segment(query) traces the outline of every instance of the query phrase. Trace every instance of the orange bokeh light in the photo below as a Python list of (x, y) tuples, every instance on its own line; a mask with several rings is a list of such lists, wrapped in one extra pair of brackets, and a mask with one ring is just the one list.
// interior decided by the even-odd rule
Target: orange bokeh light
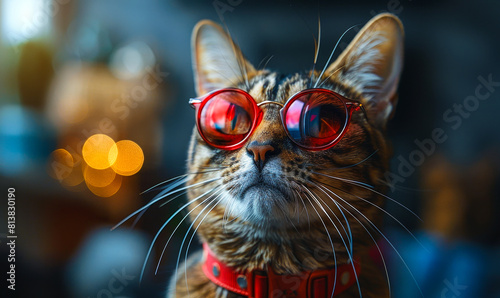
[(110, 197), (117, 193), (120, 188), (122, 184), (122, 176), (118, 175), (115, 175), (115, 177), (113, 181), (108, 185), (104, 187), (97, 187), (92, 185), (87, 182), (87, 186), (91, 192), (98, 196), (103, 197)]
[(114, 150), (118, 150), (115, 143), (112, 138), (106, 135), (102, 134), (95, 134), (88, 138), (84, 144), (82, 150), (82, 154), (85, 161), (89, 166), (93, 168), (98, 170), (102, 170), (108, 168), (115, 162), (116, 158), (112, 159), (119, 154)]
[(78, 185), (82, 183), (84, 179), (82, 171), (82, 167), (84, 164), (82, 160), (81, 164), (75, 164), (70, 174), (61, 181), (62, 184), (69, 187), (73, 187)]
[(83, 175), (86, 182), (86, 183), (96, 187), (105, 187), (109, 185), (114, 181), (116, 174), (114, 170), (113, 169), (109, 167), (105, 169), (99, 170), (86, 165), (83, 169)]
[[(128, 140), (123, 140), (116, 143), (116, 150), (110, 151), (109, 162), (114, 171), (118, 174), (124, 176), (130, 176), (135, 174), (141, 169), (144, 162), (144, 155), (142, 150), (140, 146), (136, 143), (132, 141)], [(112, 156), (116, 152), (118, 156)], [(114, 159), (114, 163), (110, 163), (113, 161)]]
[(48, 174), (53, 178), (61, 181), (69, 176), (73, 170), (74, 165), (74, 161), (72, 156), (67, 150), (63, 149), (58, 149), (53, 151), (51, 155), (49, 163)]
[(142, 167), (144, 163), (144, 155), (141, 147), (136, 143), (130, 140), (123, 140), (115, 143), (111, 137), (103, 134), (94, 134), (85, 141), (81, 150), (81, 156), (76, 152), (72, 154), (68, 150), (62, 149), (55, 150), (51, 155), (48, 172), (50, 176), (60, 181), (62, 185), (72, 187), (79, 185), (84, 181), (88, 189), (97, 196), (104, 197), (110, 197), (117, 193), (122, 185), (122, 176), (130, 176), (136, 174)]

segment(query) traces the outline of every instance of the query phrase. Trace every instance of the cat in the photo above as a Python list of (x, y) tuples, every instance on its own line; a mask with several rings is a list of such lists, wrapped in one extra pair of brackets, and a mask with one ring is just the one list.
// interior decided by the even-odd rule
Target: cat
[[(268, 70), (258, 70), (248, 61), (226, 31), (212, 21), (205, 20), (198, 23), (194, 29), (192, 38), (193, 60), (197, 97), (192, 103), (200, 105), (210, 94), (224, 88), (238, 88), (233, 92), (254, 100), (262, 113), (251, 134), (235, 147), (227, 146), (215, 137), (207, 135), (204, 121), (194, 128), (189, 149), (187, 182), (189, 215), (196, 233), (204, 244), (205, 251), (190, 256), (185, 264), (179, 264), (168, 290), (167, 297), (246, 297), (245, 291), (232, 291), (216, 280), (224, 269), (236, 273), (234, 287), (253, 292), (253, 297), (331, 297), (334, 287), (349, 285), (338, 294), (342, 297), (389, 297), (387, 270), (376, 265), (368, 251), (374, 247), (380, 254), (375, 235), (382, 218), (386, 187), (382, 177), (389, 168), (391, 148), (385, 134), (387, 121), (393, 116), (397, 101), (397, 89), (403, 62), (403, 25), (395, 15), (385, 13), (376, 16), (363, 27), (348, 46), (332, 64), (328, 62), (324, 69), (286, 75)], [(327, 94), (337, 94), (355, 107), (340, 139), (333, 146), (326, 148), (305, 148), (294, 140), (287, 122), (280, 119), (280, 110), (296, 93), (320, 87)], [(278, 288), (270, 279), (256, 290), (257, 280), (248, 280), (247, 272), (281, 277), (285, 287)], [(319, 270), (330, 271), (328, 279), (315, 280), (313, 291), (309, 278)], [(251, 119), (239, 118), (228, 129), (238, 130), (251, 125)], [(211, 258), (213, 267), (203, 268), (206, 258)], [(269, 291), (259, 296), (255, 291)], [(211, 112), (205, 109), (198, 117)], [(321, 129), (333, 129), (321, 125)]]

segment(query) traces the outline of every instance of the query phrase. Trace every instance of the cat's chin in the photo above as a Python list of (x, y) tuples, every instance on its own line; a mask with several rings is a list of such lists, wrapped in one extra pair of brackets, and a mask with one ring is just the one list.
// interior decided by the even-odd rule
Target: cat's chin
[(288, 202), (287, 196), (282, 191), (275, 187), (263, 183), (259, 183), (249, 187), (245, 190), (242, 196), (242, 200), (248, 207), (246, 211), (248, 212), (247, 220), (258, 226), (270, 226), (274, 227), (287, 225), (288, 223), (284, 217), (283, 208)]

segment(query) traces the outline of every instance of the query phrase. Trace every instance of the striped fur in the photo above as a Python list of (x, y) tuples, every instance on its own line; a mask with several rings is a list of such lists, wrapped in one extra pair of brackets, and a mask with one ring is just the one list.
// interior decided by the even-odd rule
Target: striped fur
[[(374, 110), (368, 110), (368, 118), (361, 112), (354, 113), (348, 130), (340, 142), (329, 150), (311, 152), (298, 148), (288, 138), (281, 124), (278, 105), (264, 105), (264, 119), (247, 142), (269, 143), (276, 149), (260, 173), (246, 148), (230, 151), (215, 149), (206, 144), (195, 129), (192, 136), (189, 154), (188, 170), (191, 174), (188, 185), (192, 185), (213, 179), (217, 180), (190, 189), (188, 195), (189, 201), (201, 197), (209, 199), (203, 203), (190, 205), (191, 216), (201, 241), (208, 243), (219, 259), (240, 270), (248, 270), (271, 267), (279, 274), (297, 274), (304, 271), (346, 264), (350, 258), (348, 232), (350, 228), (353, 240), (353, 255), (362, 258), (362, 275), (358, 277), (364, 297), (388, 297), (387, 282), (382, 271), (374, 266), (366, 251), (375, 244), (367, 230), (373, 231), (371, 224), (379, 225), (381, 218), (385, 187), (380, 178), (388, 169), (391, 150), (385, 135), (385, 123), (371, 120)], [(246, 90), (257, 102), (272, 101), (283, 103), (296, 93), (324, 80), (321, 87), (332, 90), (350, 99), (359, 101), (375, 110), (395, 98), (395, 94), (375, 95), (367, 88), (373, 88), (373, 77), (382, 85), (385, 79), (374, 70), (377, 66), (373, 61), (384, 61), (385, 57), (379, 36), (362, 35), (380, 23), (371, 21), (371, 25), (360, 32), (362, 42), (369, 45), (364, 56), (361, 49), (354, 47), (356, 56), (372, 66), (363, 66), (372, 69), (371, 77), (366, 70), (357, 78), (345, 64), (340, 71), (328, 71), (319, 79), (320, 72), (310, 72), (287, 75), (265, 70), (247, 72), (241, 76), (238, 83), (226, 86)], [(173, 279), (170, 293), (172, 297), (222, 297), (239, 297), (215, 286), (201, 273), (201, 256), (192, 256), (186, 273), (181, 266), (178, 276)], [(386, 15), (377, 17), (383, 22), (399, 24), (395, 16)], [(359, 297), (358, 288), (354, 286), (344, 293), (344, 297)], [(392, 111), (383, 110), (385, 121)], [(347, 53), (338, 59), (354, 58)], [(376, 191), (369, 189), (365, 184), (373, 185)], [(354, 63), (359, 70), (362, 65)], [(199, 83), (207, 78), (198, 78)]]

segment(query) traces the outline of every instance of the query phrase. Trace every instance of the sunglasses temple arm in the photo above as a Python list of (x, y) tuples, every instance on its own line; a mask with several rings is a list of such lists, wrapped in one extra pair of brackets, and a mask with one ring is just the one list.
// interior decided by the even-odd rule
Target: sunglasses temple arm
[(189, 104), (190, 104), (192, 108), (196, 108), (196, 106), (200, 104), (202, 101), (201, 99), (197, 98), (190, 98), (189, 100)]
[(347, 103), (350, 109), (350, 111), (351, 115), (353, 111), (361, 110), (363, 113), (367, 121), (370, 123), (368, 115), (365, 108), (363, 104), (358, 102), (350, 102), (352, 103)]

